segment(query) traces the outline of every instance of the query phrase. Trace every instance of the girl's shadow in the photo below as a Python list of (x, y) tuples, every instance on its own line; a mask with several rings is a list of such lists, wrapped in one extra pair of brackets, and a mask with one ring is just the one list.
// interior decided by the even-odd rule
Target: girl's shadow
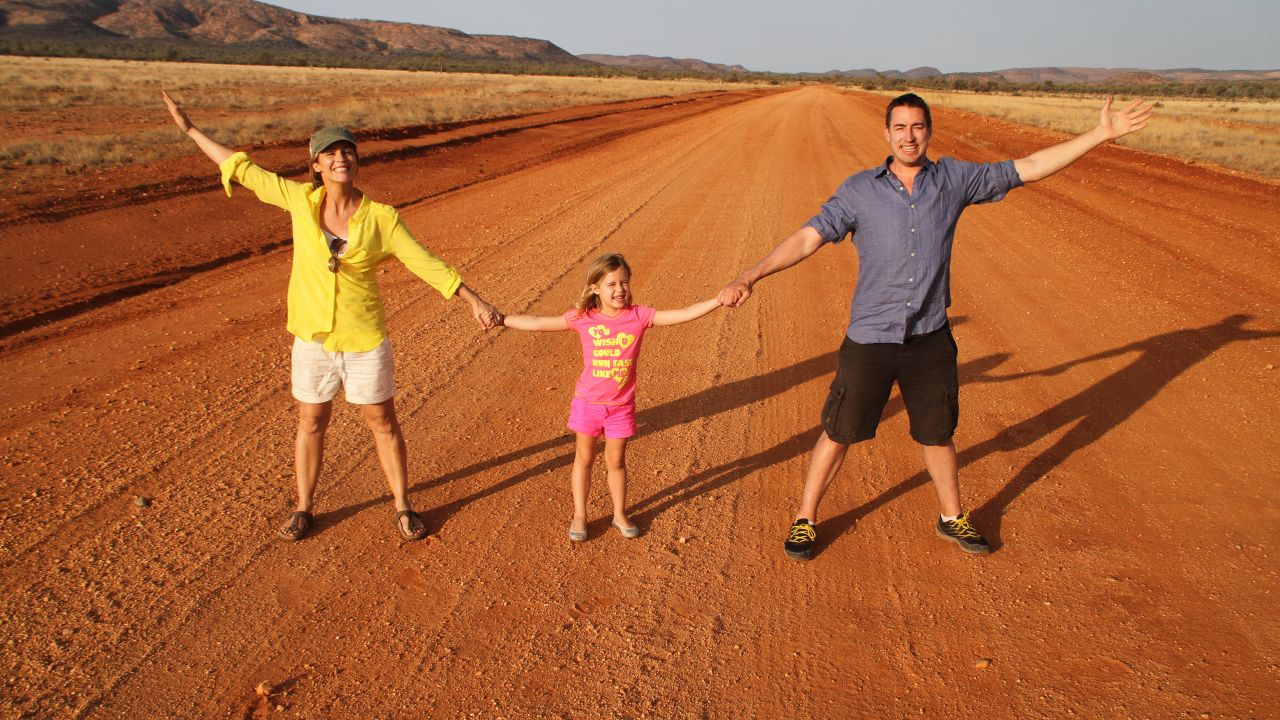
[[(693, 418), (708, 417), (761, 401), (834, 370), (834, 355), (825, 354), (758, 376), (710, 387), (692, 395), (638, 411), (636, 416), (639, 435), (651, 435), (687, 422)], [(562, 449), (558, 454), (491, 485), (422, 514), (431, 527), (440, 527), (457, 511), (474, 502), (551, 471), (564, 471), (572, 465), (574, 458), (574, 441), (572, 436), (560, 435), (543, 442), (462, 468), (431, 481), (414, 485), (411, 492), (436, 487), (478, 473), (482, 473), (544, 451)], [(632, 505), (636, 509), (676, 490), (669, 490)], [(731, 482), (746, 474), (744, 470), (731, 477), (721, 477), (715, 488)], [(383, 500), (378, 499), (350, 507), (352, 513)], [(691, 478), (679, 484), (678, 488), (686, 488), (699, 481)], [(710, 487), (705, 487), (692, 494), (683, 495), (682, 500), (706, 492)], [(656, 512), (650, 508), (641, 519), (651, 519)], [(779, 453), (761, 453), (773, 459)], [(787, 458), (778, 456), (773, 462), (779, 462)], [(700, 477), (716, 471), (705, 471)]]

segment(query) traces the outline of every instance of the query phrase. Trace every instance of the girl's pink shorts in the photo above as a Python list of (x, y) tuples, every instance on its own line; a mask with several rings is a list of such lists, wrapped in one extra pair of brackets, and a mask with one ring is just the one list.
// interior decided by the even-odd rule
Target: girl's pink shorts
[(581, 398), (573, 398), (567, 428), (576, 432), (598, 437), (602, 434), (608, 439), (625, 439), (634, 436), (637, 431), (635, 416), (636, 409), (634, 403), (623, 405), (613, 405), (593, 404)]

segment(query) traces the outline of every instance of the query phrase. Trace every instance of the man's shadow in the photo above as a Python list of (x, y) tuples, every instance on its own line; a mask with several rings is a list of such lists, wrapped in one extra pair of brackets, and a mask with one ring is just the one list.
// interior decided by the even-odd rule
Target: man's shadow
[[(959, 452), (959, 467), (964, 467), (997, 452), (1008, 452), (1027, 447), (1071, 424), (1063, 436), (1027, 463), (995, 495), (972, 512), (972, 517), (997, 548), (1001, 519), (1014, 500), (1077, 451), (1087, 447), (1133, 415), (1171, 381), (1230, 343), (1280, 337), (1280, 331), (1247, 330), (1241, 326), (1253, 316), (1235, 313), (1212, 325), (1172, 331), (1037, 371), (1002, 375), (980, 372), (975, 379), (982, 382), (1008, 382), (1034, 376), (1055, 376), (1079, 365), (1136, 353), (1132, 362), (1093, 385), (1039, 413), (1005, 429), (992, 438)], [(931, 482), (923, 470), (867, 502), (824, 523), (835, 538), (853, 526), (857, 520), (911, 490)]]
[[(638, 431), (636, 437), (654, 434), (702, 417), (709, 417), (762, 401), (822, 375), (834, 372), (835, 355), (827, 353), (761, 375), (707, 388), (692, 395), (638, 411), (636, 417)], [(558, 454), (493, 484), (422, 514), (431, 526), (438, 527), (463, 507), (550, 471), (564, 471), (571, 467), (575, 456), (574, 436), (563, 434), (531, 446), (465, 467), (414, 487), (413, 491), (439, 486), (477, 473), (481, 473), (544, 451), (562, 449)], [(593, 522), (602, 528), (608, 526), (608, 519)], [(711, 488), (704, 488), (694, 494), (700, 494)]]
[[(665, 510), (703, 494), (729, 485), (754, 472), (758, 472), (811, 451), (823, 428), (818, 425), (794, 435), (763, 451), (699, 472), (634, 503), (632, 507), (639, 512), (637, 521), (651, 520)], [(1007, 353), (996, 353), (964, 363), (959, 368), (960, 381), (964, 383), (1006, 362), (1011, 356)], [(900, 394), (895, 394), (886, 407), (882, 419), (887, 419), (905, 410)], [(796, 485), (798, 490), (803, 484), (803, 475), (798, 475)], [(836, 361), (834, 354), (830, 357), (832, 366)], [(815, 405), (813, 413), (818, 414), (819, 408)]]

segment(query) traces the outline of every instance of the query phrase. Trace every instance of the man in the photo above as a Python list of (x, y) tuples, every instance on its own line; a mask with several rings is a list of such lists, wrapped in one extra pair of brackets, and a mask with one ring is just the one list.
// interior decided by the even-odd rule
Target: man
[(950, 304), (949, 269), (952, 240), (960, 212), (968, 205), (1001, 200), (1009, 190), (1047, 177), (1068, 166), (1095, 147), (1146, 127), (1153, 108), (1140, 101), (1113, 113), (1110, 98), (1104, 103), (1097, 127), (1074, 138), (1019, 159), (995, 163), (967, 163), (944, 157), (935, 163), (926, 156), (932, 129), (929, 108), (921, 97), (909, 92), (892, 100), (886, 108), (885, 136), (892, 153), (882, 165), (849, 177), (809, 222), (779, 243), (764, 259), (719, 291), (720, 303), (731, 308), (744, 304), (757, 281), (799, 263), (827, 243), (838, 242), (851, 233), (859, 255), (859, 275), (846, 336), (840, 349), (837, 373), (822, 412), (823, 429), (811, 456), (799, 510), (783, 547), (795, 559), (811, 559), (815, 549), (818, 506), (852, 443), (873, 438), (894, 381), (898, 383), (909, 418), (911, 436), (922, 446), (925, 467), (933, 481), (942, 509), (936, 532), (969, 553), (990, 553), (990, 546), (970, 522), (960, 503), (957, 455), (952, 439), (958, 418), (957, 349), (945, 313)]

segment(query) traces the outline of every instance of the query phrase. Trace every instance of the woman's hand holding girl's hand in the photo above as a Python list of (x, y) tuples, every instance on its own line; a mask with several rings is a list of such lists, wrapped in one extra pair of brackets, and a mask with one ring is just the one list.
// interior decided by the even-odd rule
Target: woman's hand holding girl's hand
[(504, 315), (484, 300), (477, 298), (477, 302), (472, 304), (473, 315), (482, 328), (486, 330), (502, 326)]
[(504, 315), (492, 305), (486, 301), (466, 285), (462, 283), (457, 290), (459, 296), (468, 303), (471, 309), (473, 316), (483, 329), (487, 330), (502, 325)]

